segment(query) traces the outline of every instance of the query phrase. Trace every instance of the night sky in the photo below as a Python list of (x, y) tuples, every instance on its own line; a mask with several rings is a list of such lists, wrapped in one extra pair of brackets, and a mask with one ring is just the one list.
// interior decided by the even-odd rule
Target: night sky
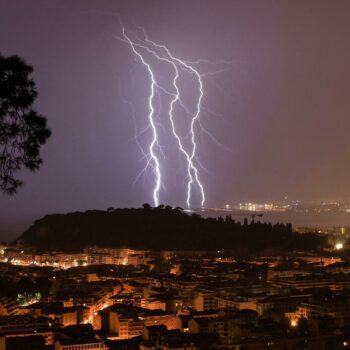
[[(122, 35), (118, 14), (127, 28), (137, 31), (137, 26), (143, 26), (151, 39), (167, 45), (177, 56), (189, 60), (231, 61), (229, 65), (198, 65), (203, 72), (226, 69), (204, 80), (204, 106), (214, 112), (201, 115), (204, 126), (225, 147), (220, 147), (205, 134), (198, 131), (198, 156), (208, 172), (201, 174), (206, 190), (208, 207), (249, 200), (262, 201), (281, 201), (285, 197), (302, 201), (345, 200), (350, 199), (350, 67), (350, 1), (345, 0), (129, 0), (0, 0), (0, 52), (5, 55), (18, 54), (34, 67), (34, 77), (39, 94), (35, 109), (46, 116), (53, 135), (42, 149), (44, 164), (37, 173), (20, 173), (25, 184), (14, 197), (0, 194), (0, 237), (14, 235), (26, 228), (33, 220), (46, 214), (99, 208), (140, 206), (144, 202), (152, 203), (152, 174), (133, 182), (145, 164), (133, 137), (134, 129), (129, 102), (133, 103), (138, 127), (142, 128), (146, 116), (149, 79), (143, 66), (138, 63), (128, 45), (116, 38)], [(174, 151), (174, 143), (164, 133), (162, 141), (166, 157), (162, 160), (166, 190), (161, 190), (161, 203), (185, 206), (184, 172), (181, 157)], [(190, 101), (194, 93), (192, 84), (185, 84), (184, 91)], [(160, 73), (166, 77), (167, 72), (160, 66)], [(160, 120), (167, 117), (165, 113), (160, 115)]]

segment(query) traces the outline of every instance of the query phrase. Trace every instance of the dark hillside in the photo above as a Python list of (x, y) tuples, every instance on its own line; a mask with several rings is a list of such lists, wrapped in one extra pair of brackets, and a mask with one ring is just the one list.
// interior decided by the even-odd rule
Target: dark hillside
[(64, 214), (48, 215), (37, 221), (17, 239), (16, 243), (32, 247), (40, 251), (64, 251), (68, 252), (79, 251), (86, 246), (97, 245), (103, 247), (118, 247), (125, 246), (144, 249), (205, 250), (248, 248), (253, 251), (274, 248), (287, 251), (297, 249), (314, 249), (323, 244), (321, 238), (314, 234), (299, 234), (292, 232), (291, 225), (263, 223), (244, 223), (236, 222), (229, 217), (216, 219), (212, 218), (203, 218), (196, 214), (188, 215), (179, 208), (163, 207), (151, 208), (145, 204), (144, 208), (134, 209), (111, 209), (107, 211), (93, 210)]

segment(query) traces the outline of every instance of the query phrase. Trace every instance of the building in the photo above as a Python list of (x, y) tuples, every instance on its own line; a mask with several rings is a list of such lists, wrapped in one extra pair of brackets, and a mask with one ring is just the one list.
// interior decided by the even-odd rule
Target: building
[(194, 309), (197, 311), (217, 310), (217, 300), (214, 293), (206, 291), (202, 291), (197, 293), (194, 299)]
[(111, 311), (109, 315), (109, 331), (113, 334), (117, 334), (120, 339), (129, 339), (143, 334), (145, 323), (143, 318), (139, 316), (134, 312), (121, 312), (121, 309), (116, 311)]
[(98, 340), (94, 338), (92, 339), (78, 339), (72, 338), (74, 339), (64, 339), (56, 341), (54, 349), (57, 350), (106, 350), (106, 348), (103, 341), (102, 340)]

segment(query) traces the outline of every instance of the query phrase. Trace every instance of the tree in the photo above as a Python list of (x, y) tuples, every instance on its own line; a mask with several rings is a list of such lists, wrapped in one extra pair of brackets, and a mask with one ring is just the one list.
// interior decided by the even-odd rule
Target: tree
[(50, 136), (51, 132), (47, 127), (47, 121), (45, 117), (37, 113), (32, 107), (38, 95), (36, 89), (35, 83), (30, 76), (34, 69), (18, 56), (13, 56), (5, 57), (0, 54), (0, 190), (5, 193), (12, 194), (22, 185), (22, 181), (16, 178), (15, 174), (23, 167), (32, 171), (36, 171), (42, 163), (40, 155), (40, 148), (47, 140)]
[(142, 205), (144, 210), (151, 210), (151, 208), (150, 204), (146, 203), (145, 203)]
[(308, 320), (307, 319), (302, 317), (302, 318), (299, 319), (298, 324), (298, 330), (301, 335), (306, 335), (310, 329), (310, 325)]
[(322, 317), (319, 317), (318, 320), (318, 328), (320, 333), (325, 334), (333, 334), (334, 332), (337, 328), (336, 319), (333, 317), (328, 316), (330, 315), (326, 315)]

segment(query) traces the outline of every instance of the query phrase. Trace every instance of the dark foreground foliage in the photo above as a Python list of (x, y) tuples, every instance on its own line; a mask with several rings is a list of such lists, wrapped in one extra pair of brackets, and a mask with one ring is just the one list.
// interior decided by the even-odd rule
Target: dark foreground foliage
[(120, 247), (125, 246), (142, 249), (201, 250), (233, 249), (246, 248), (252, 251), (257, 251), (275, 248), (284, 251), (290, 251), (296, 249), (315, 249), (325, 243), (317, 234), (299, 234), (292, 231), (291, 225), (252, 222), (248, 224), (247, 219), (243, 224), (235, 221), (230, 217), (222, 218), (203, 218), (196, 214), (188, 215), (179, 208), (173, 209), (169, 206), (165, 207), (151, 208), (146, 204), (144, 208), (134, 209), (110, 209), (106, 211), (94, 210), (66, 214), (48, 215), (34, 223), (15, 243), (30, 246), (40, 251), (78, 251), (87, 246), (97, 245), (103, 247)]
[(32, 107), (38, 95), (34, 81), (30, 77), (34, 69), (27, 64), (23, 59), (17, 56), (4, 57), (0, 53), (0, 190), (5, 193), (12, 194), (22, 185), (22, 181), (15, 176), (21, 169), (25, 168), (31, 171), (36, 171), (42, 163), (40, 155), (40, 148), (47, 140), (50, 136), (51, 132), (47, 127), (47, 122), (45, 117), (37, 113)]

